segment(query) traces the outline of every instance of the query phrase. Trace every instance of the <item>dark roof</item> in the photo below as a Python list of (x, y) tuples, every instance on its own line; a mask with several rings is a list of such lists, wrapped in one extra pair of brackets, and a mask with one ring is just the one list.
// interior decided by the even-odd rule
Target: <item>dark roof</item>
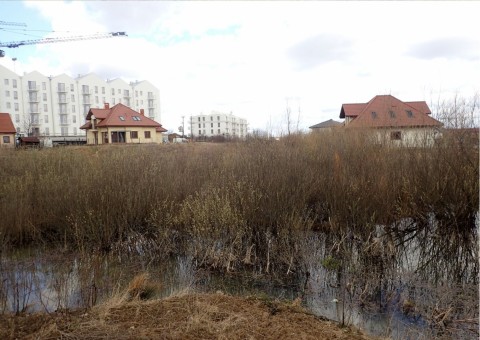
[(343, 123), (341, 122), (335, 121), (331, 119), (326, 121), (325, 121), (309, 127), (310, 129), (325, 128), (338, 127), (343, 125)]
[(11, 119), (10, 114), (6, 113), (0, 113), (0, 133), (4, 133), (11, 134), (16, 133), (16, 130)]
[(40, 141), (38, 137), (21, 137), (19, 138), (21, 142), (32, 143), (40, 143)]
[(444, 124), (429, 116), (431, 112), (426, 102), (403, 102), (396, 98), (390, 95), (377, 95), (367, 103), (363, 104), (343, 104), (340, 115), (341, 118), (349, 117), (354, 119), (344, 126), (349, 127), (426, 127), (424, 126), (439, 127)]

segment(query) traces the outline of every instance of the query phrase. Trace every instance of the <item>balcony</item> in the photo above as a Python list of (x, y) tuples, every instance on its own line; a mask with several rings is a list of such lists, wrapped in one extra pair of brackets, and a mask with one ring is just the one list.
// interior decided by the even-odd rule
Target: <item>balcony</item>
[(60, 125), (63, 126), (70, 125), (71, 122), (67, 115), (60, 115)]
[(94, 92), (92, 91), (87, 88), (82, 88), (82, 90), (81, 94), (85, 96), (89, 96)]
[(65, 86), (58, 86), (57, 88), (57, 92), (60, 93), (66, 93), (67, 91)]
[(30, 103), (38, 103), (40, 101), (38, 97), (36, 96), (29, 96), (28, 101)]
[(149, 93), (147, 98), (150, 100), (156, 99), (155, 98), (155, 96), (153, 94)]
[(31, 92), (38, 92), (40, 89), (40, 85), (38, 85), (28, 84), (28, 91)]

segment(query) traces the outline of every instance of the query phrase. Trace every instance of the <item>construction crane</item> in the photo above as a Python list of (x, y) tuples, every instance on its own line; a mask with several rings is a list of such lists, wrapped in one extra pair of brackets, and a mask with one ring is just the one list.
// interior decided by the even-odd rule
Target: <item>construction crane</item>
[[(0, 47), (15, 48), (25, 45), (44, 44), (60, 42), (65, 42), (82, 40), (99, 39), (116, 37), (129, 36), (124, 32), (112, 32), (108, 33), (99, 33), (90, 35), (80, 36), (61, 37), (53, 38), (46, 38), (33, 40), (17, 41), (4, 43), (0, 43)], [(4, 57), (5, 55), (4, 51), (0, 49), (0, 57)]]

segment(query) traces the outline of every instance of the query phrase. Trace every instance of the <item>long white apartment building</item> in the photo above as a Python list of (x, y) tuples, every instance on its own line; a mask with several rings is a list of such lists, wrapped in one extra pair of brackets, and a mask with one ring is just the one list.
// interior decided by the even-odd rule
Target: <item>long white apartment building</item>
[(85, 132), (79, 128), (85, 123), (85, 118), (90, 108), (103, 108), (106, 102), (111, 106), (121, 103), (137, 111), (144, 109), (145, 114), (156, 121), (160, 121), (160, 105), (159, 90), (148, 81), (132, 82), (128, 83), (121, 79), (105, 80), (92, 73), (74, 78), (64, 74), (48, 77), (36, 71), (25, 73), (21, 76), (1, 65), (0, 66), (0, 112), (9, 112), (18, 135), (42, 136), (45, 143), (49, 144), (64, 140), (85, 140)]
[(192, 116), (190, 118), (190, 122), (189, 127), (192, 138), (203, 137), (207, 137), (222, 136), (228, 138), (239, 138), (243, 139), (246, 138), (248, 126), (247, 120), (236, 116), (231, 113), (224, 113), (213, 111), (209, 114), (203, 114)]

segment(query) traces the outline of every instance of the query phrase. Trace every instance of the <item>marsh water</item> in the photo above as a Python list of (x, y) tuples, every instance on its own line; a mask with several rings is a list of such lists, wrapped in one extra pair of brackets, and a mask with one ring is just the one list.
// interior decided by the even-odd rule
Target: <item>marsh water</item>
[[(274, 299), (289, 300), (301, 298), (303, 306), (316, 315), (357, 327), (371, 335), (389, 337), (395, 339), (428, 339), (432, 337), (432, 333), (423, 317), (418, 315), (413, 317), (403, 313), (399, 302), (402, 291), (401, 286), (397, 287), (396, 294), (390, 294), (386, 303), (381, 303), (388, 298), (380, 296), (379, 305), (363, 306), (348, 294), (348, 291), (336, 285), (334, 276), (320, 264), (309, 263), (309, 276), (285, 277), (281, 279), (277, 277), (242, 272), (220, 273), (198, 268), (192, 258), (178, 257), (167, 260), (153, 261), (141, 256), (126, 259), (121, 257), (107, 256), (64, 254), (29, 253), (21, 255), (3, 256), (1, 263), (0, 311), (5, 312), (27, 312), (42, 311), (49, 312), (73, 308), (87, 308), (123, 291), (135, 274), (148, 272), (152, 281), (162, 283), (157, 297), (163, 297), (189, 290), (204, 292), (214, 292), (218, 291), (245, 296), (254, 294)], [(477, 338), (475, 334), (467, 329), (457, 334), (459, 339)]]

